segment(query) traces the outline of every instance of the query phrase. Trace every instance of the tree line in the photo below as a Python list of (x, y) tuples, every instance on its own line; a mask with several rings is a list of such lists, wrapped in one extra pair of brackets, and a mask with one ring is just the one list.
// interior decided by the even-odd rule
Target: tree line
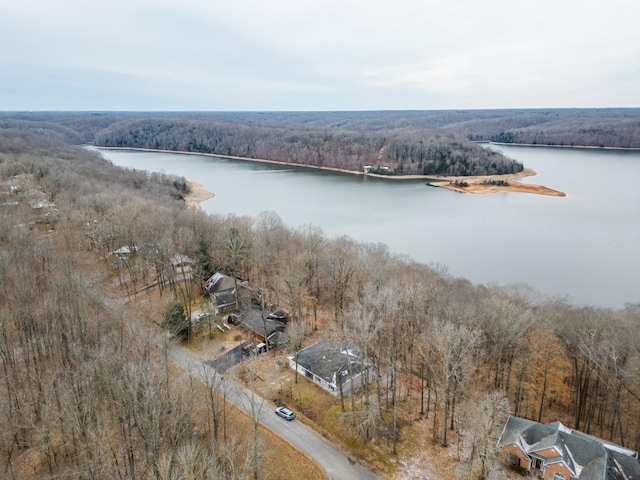
[(7, 128), (23, 129), (71, 143), (91, 142), (101, 146), (161, 149), (271, 160), (304, 165), (335, 168), (362, 172), (365, 166), (383, 167), (386, 175), (486, 175), (518, 172), (523, 169), (522, 164), (494, 151), (484, 149), (452, 131), (430, 128), (395, 129), (392, 124), (384, 128), (366, 129), (351, 125), (315, 125), (303, 122), (266, 120), (262, 121), (228, 115), (180, 114), (44, 114), (20, 114), (0, 116), (0, 124)]
[(320, 112), (187, 112), (183, 113), (131, 112), (0, 112), (0, 127), (26, 129), (52, 136), (68, 143), (82, 143), (94, 141), (98, 133), (119, 123), (126, 123), (136, 119), (174, 119), (178, 121), (194, 121), (231, 123), (238, 122), (248, 125), (263, 125), (292, 128), (300, 130), (325, 130), (369, 133), (387, 131), (402, 134), (411, 134), (419, 139), (425, 130), (439, 130), (453, 133), (469, 140), (550, 145), (640, 148), (640, 108), (595, 108), (591, 109), (524, 109), (488, 110), (390, 111)]

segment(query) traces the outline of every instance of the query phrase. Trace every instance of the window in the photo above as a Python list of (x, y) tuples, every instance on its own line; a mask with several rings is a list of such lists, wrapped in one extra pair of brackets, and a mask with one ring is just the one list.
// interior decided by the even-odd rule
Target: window
[(561, 473), (555, 473), (553, 477), (553, 480), (565, 480), (565, 478), (563, 474)]

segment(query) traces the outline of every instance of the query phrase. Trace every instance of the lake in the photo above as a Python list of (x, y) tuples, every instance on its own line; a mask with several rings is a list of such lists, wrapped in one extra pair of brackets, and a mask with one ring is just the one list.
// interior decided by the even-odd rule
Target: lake
[(503, 285), (526, 283), (548, 296), (564, 297), (574, 304), (613, 307), (640, 302), (640, 187), (640, 151), (626, 151), (490, 145), (496, 149), (534, 169), (539, 175), (522, 180), (565, 192), (567, 197), (551, 197), (520, 193), (481, 195), (466, 194), (427, 186), (424, 180), (392, 180), (292, 166), (286, 166), (198, 155), (101, 149), (102, 156), (120, 166), (179, 175), (199, 182), (217, 196), (200, 204), (205, 212), (254, 216), (263, 211), (275, 211), (288, 226), (297, 227), (309, 223), (319, 226), (330, 237), (346, 235), (361, 241), (386, 244), (391, 252), (404, 254), (421, 263), (444, 265), (452, 275), (466, 278), (475, 283)]

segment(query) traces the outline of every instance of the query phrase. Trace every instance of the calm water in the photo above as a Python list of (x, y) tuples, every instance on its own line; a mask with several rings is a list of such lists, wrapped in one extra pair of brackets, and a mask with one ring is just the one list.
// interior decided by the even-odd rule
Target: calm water
[(572, 303), (617, 307), (640, 301), (640, 173), (640, 152), (627, 152), (529, 147), (491, 146), (537, 171), (538, 175), (524, 181), (543, 184), (568, 194), (565, 198), (516, 193), (485, 195), (464, 194), (426, 186), (424, 181), (398, 181), (321, 171), (309, 168), (281, 166), (203, 156), (145, 152), (101, 150), (102, 154), (116, 165), (180, 175), (201, 182), (206, 189), (216, 193), (216, 198), (203, 202), (202, 209), (211, 213), (255, 216), (265, 210), (276, 211), (287, 225), (297, 227), (309, 222), (318, 226), (330, 237), (348, 235), (358, 240), (386, 244), (392, 252), (403, 253), (422, 263), (446, 265), (451, 274), (469, 279), (475, 283), (498, 284), (526, 283), (547, 295), (568, 297)]

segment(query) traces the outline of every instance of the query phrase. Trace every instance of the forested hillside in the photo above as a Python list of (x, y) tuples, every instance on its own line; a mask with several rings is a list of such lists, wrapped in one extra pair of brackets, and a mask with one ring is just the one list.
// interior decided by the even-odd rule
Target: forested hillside
[(374, 172), (390, 175), (479, 175), (521, 172), (523, 165), (498, 153), (482, 148), (454, 132), (430, 128), (367, 128), (326, 125), (313, 125), (303, 119), (301, 124), (294, 116), (289, 120), (282, 121), (266, 118), (262, 121), (249, 116), (236, 118), (228, 114), (20, 114), (0, 116), (0, 126), (24, 129), (72, 143), (92, 142), (99, 146), (161, 149), (214, 154), (279, 161), (311, 166), (336, 168), (361, 172), (366, 165), (374, 167)]
[[(112, 298), (107, 287), (114, 277), (114, 270), (122, 266), (107, 248), (139, 242), (144, 230), (147, 241), (159, 246), (156, 252), (191, 251), (192, 212), (186, 208), (183, 195), (188, 193), (184, 179), (119, 169), (88, 151), (15, 130), (0, 130), (0, 372), (0, 477), (4, 479), (85, 478), (110, 480), (116, 478), (145, 479), (209, 478), (230, 479), (252, 478), (258, 467), (265, 478), (318, 478), (318, 468), (286, 448), (267, 457), (264, 446), (258, 452), (261, 461), (254, 463), (250, 421), (231, 416), (231, 408), (223, 407), (212, 387), (181, 375), (167, 356), (167, 344), (158, 346), (152, 327), (160, 322), (170, 295), (129, 308), (126, 291)], [(228, 415), (218, 435), (213, 426), (223, 414)], [(273, 447), (279, 441), (262, 432), (260, 438)]]
[(385, 173), (391, 175), (478, 175), (512, 173), (522, 171), (522, 165), (494, 151), (483, 148), (451, 133), (439, 130), (424, 130), (419, 132), (387, 131), (356, 131), (284, 124), (247, 123), (236, 120), (187, 120), (177, 119), (141, 119), (117, 124), (96, 135), (95, 143), (102, 146), (147, 148), (216, 154), (278, 161), (313, 166), (337, 168), (362, 172), (365, 165), (385, 168)]
[[(619, 147), (624, 148), (640, 148), (640, 108), (614, 109), (529, 109), (481, 110), (401, 111), (320, 112), (209, 112), (168, 113), (148, 112), (21, 112), (0, 112), (0, 126), (32, 130), (48, 134), (68, 143), (93, 142), (98, 134), (119, 123), (123, 125), (134, 120), (173, 120), (178, 122), (197, 121), (211, 121), (232, 124), (269, 126), (287, 129), (357, 132), (391, 132), (405, 135), (420, 141), (427, 130), (444, 130), (474, 141), (493, 141), (547, 145)], [(426, 138), (431, 136), (427, 131)]]
[(69, 143), (93, 143), (102, 146), (159, 149), (216, 154), (288, 162), (312, 166), (337, 168), (361, 172), (364, 166), (372, 166), (375, 173), (390, 175), (477, 175), (515, 173), (523, 170), (521, 164), (493, 151), (482, 148), (473, 142), (484, 141), (546, 145), (640, 148), (640, 109), (534, 109), (528, 110), (411, 111), (351, 112), (302, 112), (122, 113), (116, 112), (72, 113), (45, 112), (39, 113), (0, 113), (0, 126), (30, 131)]
[(640, 108), (619, 109), (533, 109), (477, 110), (347, 112), (288, 112), (232, 113), (224, 114), (228, 118), (260, 122), (293, 123), (310, 126), (338, 128), (359, 131), (393, 130), (398, 131), (418, 131), (426, 129), (440, 129), (453, 132), (473, 141), (489, 141), (546, 145), (585, 146), (629, 148), (640, 148)]
[[(336, 400), (330, 414), (281, 390), (282, 399), (323, 427), (331, 420), (333, 432), (362, 454), (381, 459), (411, 451), (417, 438), (430, 438), (435, 446), (457, 442), (459, 459), (486, 471), (499, 427), (478, 422), (477, 418), (501, 418), (507, 412), (543, 421), (560, 420), (578, 429), (634, 449), (640, 448), (640, 303), (616, 310), (574, 305), (544, 297), (525, 286), (508, 288), (480, 286), (390, 253), (383, 245), (359, 243), (347, 237), (328, 239), (317, 227), (288, 228), (273, 211), (254, 218), (210, 215), (187, 209), (182, 197), (189, 192), (184, 179), (119, 169), (87, 151), (15, 130), (0, 130), (0, 360), (3, 374), (0, 380), (0, 458), (5, 477), (168, 478), (200, 471), (201, 478), (250, 478), (253, 466), (246, 456), (252, 450), (251, 435), (214, 437), (220, 404), (182, 375), (176, 375), (167, 357), (153, 347), (141, 326), (162, 320), (166, 305), (177, 300), (187, 311), (200, 300), (202, 280), (216, 270), (236, 275), (262, 291), (267, 304), (292, 312), (284, 344), (269, 355), (283, 355), (320, 337), (356, 347), (374, 367), (358, 395)], [(184, 253), (196, 259), (195, 276), (180, 280), (172, 273), (171, 258)], [(110, 292), (141, 303), (126, 315), (104, 297)], [(112, 253), (125, 245), (132, 254), (124, 264)], [(162, 296), (145, 299), (153, 291)]]

